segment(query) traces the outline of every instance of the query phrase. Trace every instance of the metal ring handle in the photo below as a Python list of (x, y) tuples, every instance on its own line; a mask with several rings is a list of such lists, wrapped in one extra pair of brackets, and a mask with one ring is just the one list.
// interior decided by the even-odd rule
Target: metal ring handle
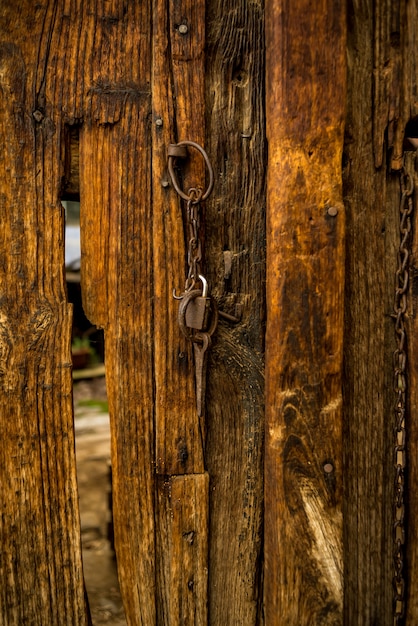
[(201, 340), (199, 333), (204, 333), (211, 337), (217, 328), (218, 322), (218, 309), (216, 301), (209, 295), (212, 314), (211, 317), (211, 321), (207, 331), (199, 331), (195, 334), (193, 334), (192, 330), (187, 327), (185, 320), (186, 310), (189, 303), (196, 298), (202, 296), (202, 289), (196, 289), (185, 293), (180, 304), (178, 318), (180, 330), (181, 330), (185, 337), (193, 342), (199, 343)]
[[(213, 169), (206, 151), (196, 142), (185, 140), (173, 145), (177, 147), (188, 146), (195, 148), (202, 156), (206, 164), (209, 174), (209, 181), (207, 189), (202, 195), (201, 200), (206, 200), (212, 191), (214, 182), (214, 176)], [(168, 154), (168, 170), (174, 187), (179, 196), (186, 201), (192, 200), (192, 196), (186, 194), (179, 186), (176, 175), (174, 171), (173, 162), (175, 156)]]

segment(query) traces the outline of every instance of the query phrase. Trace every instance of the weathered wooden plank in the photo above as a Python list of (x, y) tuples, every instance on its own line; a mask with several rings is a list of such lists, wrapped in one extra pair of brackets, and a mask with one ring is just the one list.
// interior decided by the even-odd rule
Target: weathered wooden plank
[[(347, 147), (348, 165), (345, 182), (345, 196), (347, 219), (346, 309), (344, 403), (345, 427), (345, 499), (344, 516), (346, 556), (345, 563), (345, 619), (347, 624), (367, 623), (392, 624), (391, 612), (392, 548), (391, 540), (393, 477), (393, 395), (392, 354), (394, 347), (393, 323), (391, 319), (396, 252), (392, 238), (395, 228), (397, 194), (395, 189), (386, 189), (384, 173), (377, 175), (373, 166), (371, 146), (369, 141), (353, 154)], [(364, 133), (367, 121), (363, 119), (349, 128), (356, 133)]]
[[(167, 150), (170, 143), (186, 140), (204, 145), (204, 77), (205, 2), (157, 2), (153, 4), (153, 64), (152, 103), (153, 135), (152, 158), (153, 212), (152, 232), (154, 257), (154, 345), (156, 402), (155, 406), (156, 450), (155, 467), (158, 475), (156, 513), (157, 577), (157, 622), (163, 624), (207, 624), (208, 534), (208, 501), (209, 479), (204, 470), (204, 431), (199, 423), (196, 405), (192, 344), (183, 337), (178, 324), (178, 303), (173, 297), (173, 291), (182, 292), (187, 275), (187, 256), (188, 234), (185, 228), (186, 211), (171, 183), (167, 169)], [(182, 163), (181, 183), (185, 192), (191, 187), (205, 188), (205, 171), (202, 159), (196, 151), (190, 150), (188, 159)]]
[(23, 2), (19, 6), (3, 2), (0, 8), (0, 28), (3, 40), (0, 44), (1, 67), (0, 84), (0, 132), (2, 149), (0, 156), (1, 249), (0, 278), (1, 300), (0, 327), (0, 430), (2, 443), (0, 455), (1, 498), (0, 503), (0, 623), (9, 625), (34, 624), (88, 624), (82, 572), (71, 391), (71, 310), (66, 301), (64, 278), (63, 211), (59, 201), (61, 175), (61, 120), (53, 106), (57, 85), (52, 74), (48, 103), (45, 99), (46, 68), (51, 61), (45, 43), (53, 31), (60, 8)]
[[(167, 152), (169, 144), (181, 140), (190, 140), (204, 144), (204, 32), (205, 22), (204, 2), (169, 3), (155, 1), (153, 12), (153, 144), (152, 151), (153, 218), (152, 225), (154, 271), (154, 299), (155, 313), (154, 324), (156, 400), (156, 469), (159, 474), (173, 475), (187, 473), (199, 473), (204, 471), (203, 444), (196, 407), (192, 347), (180, 331), (178, 323), (178, 302), (173, 297), (173, 290), (182, 293), (187, 275), (187, 236), (184, 206), (171, 184), (167, 168)], [(181, 181), (186, 193), (191, 185), (205, 187), (204, 165), (200, 156), (195, 150), (190, 150), (190, 157), (184, 164), (185, 179)], [(187, 28), (187, 33), (179, 32), (180, 24)]]
[[(81, 19), (86, 28), (76, 45), (89, 59), (89, 74), (73, 79), (85, 86), (83, 109), (84, 123), (80, 130), (80, 180), (82, 267), (82, 285), (85, 310), (90, 319), (105, 330), (106, 373), (111, 427), (113, 500), (115, 542), (121, 591), (128, 624), (156, 624), (155, 549), (154, 504), (155, 490), (154, 467), (154, 423), (153, 284), (151, 165), (151, 135), (149, 122), (151, 111), (151, 7), (147, 4), (129, 4), (125, 11), (121, 2), (89, 12), (84, 7)], [(68, 106), (73, 108), (78, 101), (75, 97)]]
[(267, 154), (265, 137), (264, 92), (264, 3), (244, 0), (211, 0), (207, 5), (206, 146), (215, 171), (215, 188), (205, 212), (205, 269), (219, 308), (233, 315), (241, 308), (242, 316), (240, 323), (232, 324), (221, 319), (213, 343), (208, 366), (206, 460), (211, 482), (210, 501), (209, 615), (211, 624), (237, 624), (248, 626), (263, 623), (261, 577), (263, 493), (264, 377), (265, 283), (265, 178)]
[[(418, 113), (416, 94), (416, 83), (415, 79), (418, 60), (417, 51), (417, 37), (415, 25), (417, 14), (417, 2), (402, 2), (394, 3), (389, 0), (381, 0), (373, 5), (369, 3), (356, 3), (353, 15), (365, 15), (370, 38), (361, 42), (365, 52), (369, 53), (369, 46), (373, 46), (373, 143), (375, 166), (379, 169), (384, 163), (388, 149), (390, 153), (390, 165), (393, 170), (400, 170), (402, 166), (403, 152), (405, 148), (404, 133), (407, 122)], [(369, 20), (372, 14), (374, 23)], [(356, 16), (353, 23), (357, 22)]]
[[(149, 228), (152, 217), (150, 185), (150, 133), (146, 130), (151, 100), (146, 96), (137, 99), (126, 100), (118, 123), (109, 127), (92, 125), (81, 132), (80, 147), (81, 181), (82, 253), (90, 257), (90, 267), (97, 263), (93, 277), (83, 270), (83, 287), (89, 291), (93, 279), (101, 271), (107, 286), (101, 291), (93, 283), (93, 290), (98, 301), (89, 297), (88, 316), (105, 329), (106, 371), (112, 442), (112, 474), (115, 542), (120, 583), (128, 624), (155, 624), (154, 492), (154, 376), (152, 335), (153, 331), (152, 245)], [(108, 234), (104, 242), (98, 239), (103, 233), (97, 220), (104, 212)], [(106, 245), (105, 260), (96, 251), (103, 250)], [(114, 98), (125, 98), (120, 92)], [(95, 210), (99, 204), (103, 211)]]
[[(172, 190), (170, 198), (165, 187), (168, 144), (175, 140), (174, 120), (181, 128), (186, 114), (188, 127), (193, 127), (192, 106), (197, 107), (197, 96), (189, 101), (181, 85), (175, 99), (178, 112), (170, 99), (172, 83), (176, 89), (179, 71), (192, 83), (196, 92), (203, 79), (202, 52), (198, 56), (199, 66), (189, 75), (185, 69), (193, 67), (193, 50), (175, 59), (180, 68), (170, 74), (170, 50), (176, 51), (175, 38), (187, 41), (177, 27), (167, 33), (167, 7), (157, 3), (152, 7), (153, 33), (152, 115), (150, 95), (139, 87), (151, 81), (148, 65), (141, 65), (136, 90), (131, 84), (119, 82), (109, 88), (107, 79), (102, 79), (103, 88), (94, 88), (90, 108), (93, 119), (81, 130), (81, 198), (83, 258), (83, 283), (87, 291), (86, 306), (94, 322), (105, 327), (107, 378), (112, 427), (115, 522), (115, 535), (121, 585), (126, 613), (132, 623), (150, 624), (159, 619), (154, 607), (171, 606), (165, 620), (179, 620), (179, 608), (187, 605), (191, 589), (154, 584), (171, 564), (169, 555), (157, 532), (158, 564), (154, 560), (154, 515), (159, 525), (172, 519), (166, 516), (168, 504), (158, 501), (154, 510), (154, 472), (165, 474), (204, 472), (203, 451), (194, 397), (194, 377), (190, 348), (180, 334), (177, 322), (177, 305), (172, 295), (173, 288), (183, 286), (186, 256), (182, 216), (177, 198)], [(202, 511), (202, 520), (207, 519), (207, 480), (201, 488), (191, 491), (186, 505)], [(206, 614), (206, 585), (199, 581), (199, 594), (194, 596), (200, 624)], [(196, 580), (207, 580), (207, 557), (197, 560)], [(182, 14), (192, 35), (199, 22), (185, 10)], [(203, 131), (199, 121), (199, 128), (192, 138), (200, 142)], [(204, 44), (198, 28), (198, 47)], [(187, 105), (182, 114), (180, 108), (183, 98)], [(142, 372), (138, 372), (137, 363), (142, 363)], [(120, 53), (123, 66), (125, 50)], [(169, 533), (175, 536), (175, 524)], [(151, 159), (151, 131), (153, 143)]]
[(345, 14), (343, 4), (324, 0), (314, 5), (304, 2), (266, 2), (267, 98), (267, 135), (269, 143), (269, 161), (267, 185), (267, 301), (266, 364), (265, 567), (265, 615), (267, 624), (342, 624), (343, 603), (342, 518), (342, 372), (344, 261), (344, 208), (342, 203), (341, 164), (345, 102)]
[[(385, 152), (387, 148), (385, 140), (385, 134), (389, 147), (393, 147), (397, 122), (399, 117), (401, 78), (401, 50), (399, 38), (400, 32), (400, 21), (404, 17), (403, 12), (404, 2), (394, 4), (385, 0), (376, 4), (374, 8), (373, 25), (369, 22), (369, 26), (373, 27), (369, 41), (364, 45), (373, 46), (373, 90), (374, 94), (373, 111), (373, 146), (375, 167), (380, 168), (386, 156)], [(402, 146), (397, 143), (393, 163), (401, 158)]]
[[(397, 249), (399, 245), (399, 178), (397, 174), (388, 175), (383, 165), (390, 156), (391, 167), (401, 167), (405, 125), (415, 106), (413, 69), (416, 64), (416, 50), (412, 47), (415, 35), (405, 17), (405, 10), (411, 18), (416, 10), (416, 3), (391, 3), (386, 1), (377, 3), (354, 3), (349, 18), (347, 124), (345, 154), (344, 191), (347, 213), (347, 255), (344, 409), (346, 429), (345, 470), (345, 619), (347, 624), (366, 623), (393, 624), (392, 590), (393, 568), (393, 430), (394, 426), (393, 355), (396, 346), (393, 321), (390, 317), (393, 311)], [(369, 143), (372, 132), (374, 137), (373, 146)], [(372, 81), (370, 68), (375, 68)]]
[(166, 590), (159, 605), (158, 624), (172, 626), (187, 624), (202, 625), (207, 624), (207, 581), (209, 504), (208, 500), (209, 484), (209, 477), (207, 473), (160, 478), (158, 482), (158, 507), (159, 513), (156, 525), (159, 538), (159, 577), (158, 582), (160, 589)]

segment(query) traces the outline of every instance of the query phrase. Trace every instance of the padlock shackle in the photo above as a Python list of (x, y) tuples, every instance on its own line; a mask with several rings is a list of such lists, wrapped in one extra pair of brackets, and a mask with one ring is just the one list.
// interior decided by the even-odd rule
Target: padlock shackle
[(202, 285), (202, 297), (206, 298), (208, 295), (208, 285), (207, 281), (203, 275), (199, 274), (198, 277)]

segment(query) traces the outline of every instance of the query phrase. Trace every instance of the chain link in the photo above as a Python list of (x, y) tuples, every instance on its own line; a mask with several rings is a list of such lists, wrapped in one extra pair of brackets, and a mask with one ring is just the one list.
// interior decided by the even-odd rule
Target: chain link
[(185, 292), (192, 290), (198, 281), (201, 273), (202, 249), (202, 245), (199, 233), (200, 225), (200, 203), (203, 193), (202, 189), (198, 188), (190, 188), (188, 194), (186, 223), (188, 234), (188, 249), (187, 253), (188, 265), (188, 274), (185, 285)]
[(395, 470), (394, 485), (393, 520), (393, 542), (394, 550), (393, 554), (394, 574), (393, 580), (394, 626), (400, 626), (404, 623), (406, 596), (405, 592), (406, 588), (404, 567), (406, 534), (405, 527), (406, 508), (405, 493), (407, 460), (406, 455), (406, 419), (407, 385), (406, 367), (407, 363), (405, 318), (407, 307), (407, 293), (409, 281), (409, 263), (412, 234), (411, 216), (413, 209), (413, 196), (414, 186), (413, 177), (404, 166), (400, 174), (401, 197), (399, 210), (400, 214), (400, 223), (399, 228), (400, 242), (397, 258), (398, 267), (396, 271), (394, 309), (395, 331), (397, 347), (393, 355), (394, 389), (396, 395), (394, 439), (394, 466)]

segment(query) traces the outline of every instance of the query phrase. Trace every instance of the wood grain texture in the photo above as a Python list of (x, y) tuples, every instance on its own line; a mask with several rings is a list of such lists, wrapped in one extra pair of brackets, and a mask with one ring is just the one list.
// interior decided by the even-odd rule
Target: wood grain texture
[[(105, 303), (99, 300), (96, 312), (94, 301), (90, 301), (89, 315), (99, 324), (105, 321), (106, 373), (112, 440), (112, 475), (115, 540), (120, 583), (128, 624), (155, 624), (154, 488), (154, 372), (152, 334), (153, 311), (152, 306), (152, 243), (147, 233), (152, 214), (149, 179), (150, 163), (150, 133), (145, 131), (150, 105), (149, 99), (126, 103), (120, 122), (110, 130), (95, 125), (82, 131), (80, 148), (82, 229), (89, 219), (96, 233), (83, 240), (83, 252), (91, 255), (92, 263), (102, 261), (95, 253), (103, 243), (97, 242), (97, 234), (102, 234), (97, 218), (102, 211), (96, 211), (97, 203), (101, 204), (109, 231), (103, 273), (108, 285), (100, 294), (108, 298)], [(83, 178), (90, 171), (89, 162), (94, 164), (94, 178)], [(91, 277), (83, 272), (83, 284), (88, 289)], [(103, 160), (97, 164), (95, 148)], [(98, 316), (106, 311), (106, 321)]]
[(8, 626), (26, 624), (87, 624), (82, 567), (71, 392), (71, 309), (66, 300), (64, 277), (63, 211), (60, 201), (62, 131), (60, 115), (52, 105), (55, 91), (60, 89), (53, 74), (49, 76), (50, 99), (45, 100), (45, 88), (50, 58), (45, 39), (57, 15), (57, 9), (25, 2), (18, 5), (0, 3), (0, 135), (2, 148), (0, 152), (0, 256), (0, 434), (2, 442), (0, 456), (0, 623)]
[(262, 530), (263, 496), (265, 276), (265, 192), (266, 152), (264, 102), (264, 2), (217, 0), (207, 3), (207, 38), (206, 83), (207, 149), (215, 171), (215, 188), (205, 212), (205, 270), (213, 293), (221, 309), (234, 315), (236, 305), (242, 308), (242, 320), (235, 325), (221, 320), (209, 355), (207, 399), (207, 432), (206, 458), (210, 484), (209, 623), (249, 626), (263, 623), (262, 606)]
[[(393, 453), (394, 403), (392, 354), (396, 346), (392, 319), (397, 249), (399, 245), (399, 175), (387, 172), (386, 165), (398, 169), (402, 164), (403, 143), (405, 127), (410, 115), (416, 115), (416, 46), (412, 23), (417, 11), (417, 2), (394, 4), (385, 0), (376, 4), (371, 2), (354, 2), (349, 5), (348, 74), (347, 119), (344, 164), (344, 193), (347, 212), (347, 249), (344, 405), (345, 425), (345, 619), (347, 624), (392, 624), (393, 568), (392, 556)], [(408, 563), (414, 560), (415, 542), (413, 538), (408, 547)], [(411, 608), (410, 620), (413, 624), (418, 618)], [(411, 479), (414, 465), (412, 453)]]
[(348, 41), (348, 104), (346, 128), (344, 191), (347, 216), (346, 315), (344, 396), (345, 434), (345, 496), (344, 523), (346, 552), (345, 571), (345, 618), (348, 623), (380, 623), (391, 624), (390, 575), (390, 546), (390, 517), (384, 507), (391, 505), (386, 493), (382, 499), (381, 485), (390, 479), (387, 466), (390, 456), (390, 438), (386, 444), (386, 434), (384, 426), (385, 410), (390, 417), (390, 402), (385, 406), (384, 388), (386, 382), (392, 390), (392, 384), (385, 356), (385, 334), (392, 331), (390, 320), (385, 324), (385, 313), (389, 314), (392, 303), (390, 293), (385, 292), (388, 275), (384, 265), (385, 253), (385, 231), (391, 232), (386, 223), (385, 200), (386, 193), (384, 172), (376, 177), (371, 139), (373, 126), (371, 101), (372, 95), (372, 82), (369, 69), (373, 61), (373, 36), (371, 4), (363, 12), (359, 6), (349, 16), (351, 23)]
[(83, 4), (73, 13), (74, 47), (79, 53), (67, 60), (73, 89), (66, 104), (68, 120), (84, 120), (80, 133), (80, 174), (83, 300), (86, 312), (92, 321), (105, 329), (107, 380), (111, 422), (113, 494), (115, 538), (121, 590), (128, 623), (153, 625), (156, 619), (155, 561), (154, 546), (154, 375), (152, 333), (152, 243), (149, 230), (152, 212), (150, 183), (151, 165), (150, 157), (151, 137), (149, 122), (151, 110), (151, 7), (145, 5), (114, 3), (91, 10)]
[(372, 6), (368, 3), (353, 3), (353, 15), (364, 15), (368, 17), (371, 10), (374, 16), (368, 41), (361, 43), (369, 53), (372, 46), (373, 64), (373, 147), (375, 166), (379, 169), (385, 162), (388, 149), (390, 152), (390, 165), (392, 170), (400, 170), (404, 151), (405, 128), (409, 120), (418, 114), (418, 105), (416, 96), (417, 52), (417, 37), (415, 25), (417, 17), (417, 2), (403, 2), (393, 3), (387, 0), (383, 0)]
[(266, 2), (267, 95), (267, 134), (269, 145), (267, 204), (267, 287), (265, 530), (265, 617), (267, 625), (343, 624), (342, 489), (342, 373), (344, 262), (344, 208), (342, 202), (341, 160), (345, 106), (345, 13), (343, 4), (323, 1), (313, 5), (306, 2)]
[(209, 478), (207, 473), (161, 478), (158, 483), (158, 507), (159, 513), (157, 523), (158, 534), (161, 540), (158, 545), (162, 553), (159, 553), (158, 583), (160, 588), (167, 590), (158, 606), (158, 624), (171, 626), (191, 624), (201, 626), (207, 624), (207, 586), (208, 582), (207, 569), (208, 558)]
[[(178, 302), (173, 297), (173, 291), (182, 292), (187, 275), (187, 252), (186, 207), (172, 186), (167, 170), (167, 151), (169, 144), (185, 140), (205, 144), (204, 100), (205, 2), (163, 2), (156, 0), (153, 5), (153, 56), (152, 101), (153, 138), (152, 153), (152, 191), (153, 213), (152, 225), (154, 310), (155, 416), (156, 439), (155, 466), (158, 475), (156, 511), (157, 579), (157, 623), (169, 625), (194, 624), (203, 626), (208, 623), (207, 587), (208, 583), (208, 503), (209, 479), (205, 472), (204, 449), (204, 430), (200, 426), (196, 406), (192, 344), (183, 337), (178, 324)], [(205, 188), (205, 172), (203, 160), (196, 150), (189, 148), (189, 157), (180, 164), (180, 180), (185, 192), (191, 187)]]
[[(26, 24), (35, 24), (40, 33), (34, 39), (38, 46), (29, 58), (37, 60), (32, 87), (27, 91), (37, 97), (32, 106), (40, 120), (38, 133), (54, 139), (54, 154), (40, 153), (30, 173), (38, 181), (50, 181), (53, 199), (57, 200), (65, 161), (64, 137), (65, 125), (80, 125), (80, 163), (82, 252), (83, 256), (82, 281), (86, 312), (93, 322), (105, 328), (107, 355), (107, 381), (111, 417), (113, 477), (115, 512), (115, 531), (122, 593), (129, 623), (152, 625), (155, 621), (154, 495), (154, 383), (152, 329), (152, 242), (148, 228), (151, 221), (151, 135), (149, 123), (151, 108), (151, 12), (150, 7), (121, 3), (91, 6), (79, 1), (70, 7), (63, 3), (34, 7)], [(35, 279), (46, 285), (50, 281), (60, 303), (64, 302), (62, 239), (58, 248), (54, 248), (38, 229), (39, 262), (53, 257), (55, 265), (43, 267)], [(47, 610), (37, 623), (83, 623), (67, 602), (65, 616), (49, 619)], [(52, 208), (50, 196), (41, 187), (38, 191), (39, 215)], [(51, 587), (64, 598), (81, 577), (79, 572), (78, 579), (66, 580), (69, 589), (62, 590), (50, 576)], [(51, 231), (62, 238), (62, 215), (49, 220)], [(53, 555), (50, 567), (59, 566), (61, 560)], [(70, 529), (75, 537), (78, 528), (76, 517)], [(68, 402), (71, 410), (70, 382), (71, 375), (69, 367)], [(78, 544), (75, 564), (82, 562)], [(65, 350), (69, 351), (69, 322)], [(52, 491), (43, 495), (48, 504)], [(63, 543), (53, 537), (55, 548)]]

